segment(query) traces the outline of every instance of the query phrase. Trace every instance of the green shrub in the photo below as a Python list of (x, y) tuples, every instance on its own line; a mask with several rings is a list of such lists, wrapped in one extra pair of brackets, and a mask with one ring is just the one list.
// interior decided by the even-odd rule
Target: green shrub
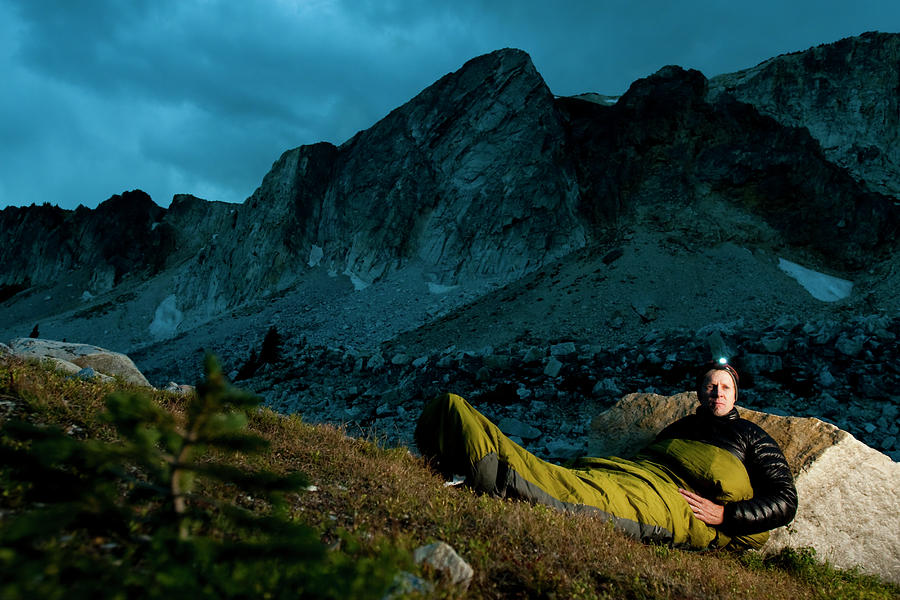
[[(0, 598), (161, 598), (308, 597), (312, 598), (381, 597), (397, 570), (401, 555), (387, 548), (367, 555), (357, 544), (345, 544), (356, 549), (354, 553), (327, 551), (315, 530), (288, 517), (286, 494), (299, 492), (308, 483), (300, 473), (285, 475), (242, 467), (241, 458), (266, 451), (267, 441), (247, 431), (248, 413), (257, 407), (260, 399), (227, 386), (215, 358), (207, 357), (205, 377), (180, 417), (141, 393), (115, 393), (107, 397), (105, 417), (120, 435), (117, 443), (76, 439), (56, 427), (37, 426), (23, 421), (8, 421), (0, 432), (0, 478), (4, 491), (4, 506), (10, 510), (0, 528)], [(254, 505), (252, 509), (240, 507), (239, 498)]]

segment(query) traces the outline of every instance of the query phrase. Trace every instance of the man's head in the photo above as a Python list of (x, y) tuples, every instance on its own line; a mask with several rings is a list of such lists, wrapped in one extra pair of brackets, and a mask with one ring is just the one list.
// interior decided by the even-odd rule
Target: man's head
[(704, 406), (715, 416), (723, 416), (732, 410), (736, 402), (738, 394), (739, 377), (735, 369), (726, 363), (715, 363), (707, 366), (698, 381), (697, 391), (700, 404)]

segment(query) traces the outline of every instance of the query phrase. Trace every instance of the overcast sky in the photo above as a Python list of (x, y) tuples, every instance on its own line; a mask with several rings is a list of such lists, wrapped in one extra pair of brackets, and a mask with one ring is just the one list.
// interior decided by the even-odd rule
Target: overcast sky
[(506, 46), (526, 50), (552, 91), (559, 96), (587, 92), (621, 95), (630, 83), (670, 63), (698, 69), (708, 76), (750, 67), (770, 57), (873, 30), (900, 32), (900, 0), (757, 0), (749, 3), (732, 0), (605, 0), (558, 2), (543, 0), (252, 0), (0, 0), (0, 129), (0, 207), (47, 202), (71, 209), (81, 204), (92, 208), (113, 194), (140, 187), (165, 207), (175, 193), (189, 193), (212, 200), (242, 202), (253, 192), (278, 156), (291, 147), (323, 141), (342, 143), (471, 58)]

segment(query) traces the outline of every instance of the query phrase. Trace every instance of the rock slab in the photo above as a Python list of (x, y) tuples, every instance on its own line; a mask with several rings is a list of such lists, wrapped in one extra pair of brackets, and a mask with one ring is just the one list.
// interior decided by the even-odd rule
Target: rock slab
[(97, 372), (111, 377), (118, 376), (128, 383), (143, 387), (152, 387), (145, 377), (130, 358), (126, 355), (88, 344), (63, 342), (59, 341), (34, 338), (18, 338), (10, 341), (9, 346), (13, 354), (21, 358), (34, 358), (52, 361), (56, 367), (71, 374), (76, 373), (85, 368), (92, 368)]

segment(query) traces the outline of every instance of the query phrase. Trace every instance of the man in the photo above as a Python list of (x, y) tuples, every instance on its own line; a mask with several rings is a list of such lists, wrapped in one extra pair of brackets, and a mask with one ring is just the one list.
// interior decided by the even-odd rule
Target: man
[(467, 485), (482, 493), (550, 505), (564, 511), (597, 515), (627, 534), (640, 540), (692, 548), (725, 547), (739, 548), (758, 547), (765, 541), (769, 529), (789, 523), (796, 511), (797, 499), (790, 471), (778, 445), (759, 427), (739, 417), (734, 406), (737, 398), (739, 377), (734, 369), (725, 363), (704, 367), (697, 389), (700, 405), (695, 413), (676, 422), (662, 431), (655, 441), (633, 459), (583, 457), (571, 469), (543, 461), (513, 442), (463, 398), (447, 393), (427, 404), (416, 426), (415, 439), (420, 451), (446, 475), (465, 474)]
[(696, 517), (709, 525), (718, 527), (732, 535), (748, 535), (762, 532), (787, 524), (793, 519), (797, 509), (797, 495), (791, 473), (780, 447), (763, 429), (751, 422), (739, 417), (735, 404), (738, 396), (739, 376), (735, 369), (725, 361), (708, 364), (698, 381), (697, 392), (700, 405), (695, 414), (684, 418), (667, 427), (657, 436), (658, 440), (677, 438), (697, 440), (725, 449), (738, 458), (746, 468), (753, 490), (753, 498), (723, 505), (684, 489), (678, 489)]

